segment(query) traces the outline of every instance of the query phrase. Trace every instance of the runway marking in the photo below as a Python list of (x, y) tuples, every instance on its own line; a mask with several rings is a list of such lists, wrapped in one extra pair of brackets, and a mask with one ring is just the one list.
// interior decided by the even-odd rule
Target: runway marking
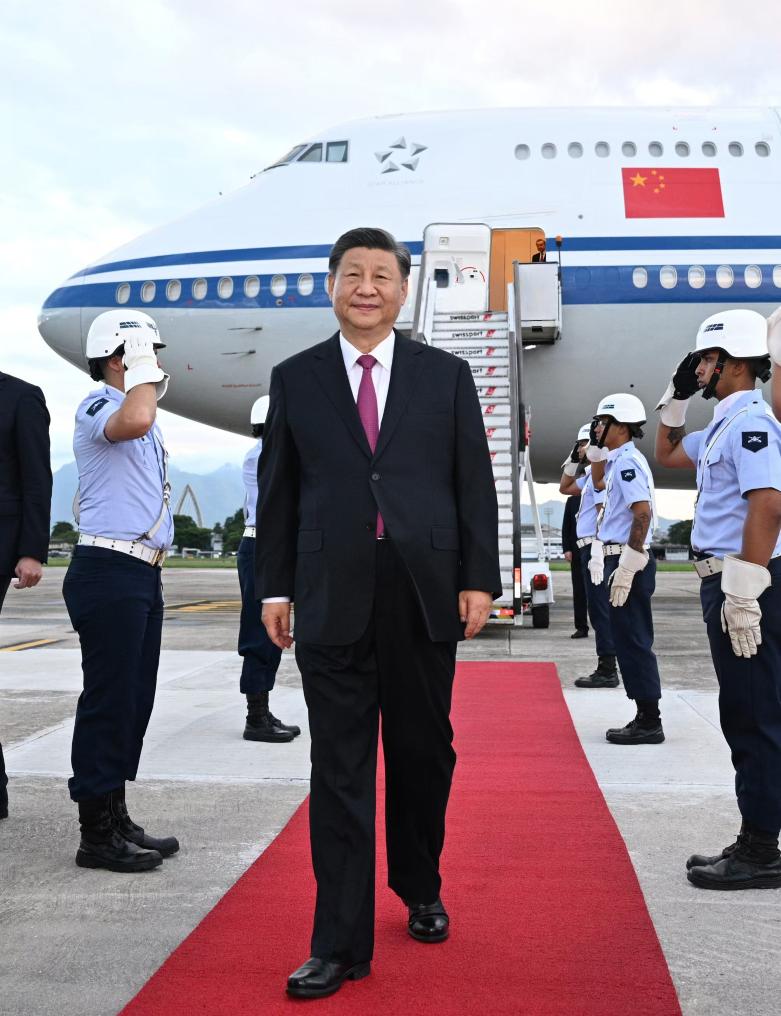
[(60, 639), (40, 639), (38, 640), (30, 641), (16, 644), (12, 644), (8, 646), (0, 647), (0, 651), (5, 652), (14, 652), (26, 650), (52, 644), (61, 641)]
[(217, 601), (197, 601), (189, 603), (177, 604), (167, 608), (168, 612), (175, 611), (185, 613), (210, 611), (219, 610), (238, 610), (241, 606), (241, 600), (219, 600)]

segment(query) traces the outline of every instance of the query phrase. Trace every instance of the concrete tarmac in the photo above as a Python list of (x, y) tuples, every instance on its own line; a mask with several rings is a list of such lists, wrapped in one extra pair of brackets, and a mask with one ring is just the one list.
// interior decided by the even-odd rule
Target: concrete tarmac
[[(104, 1016), (121, 1008), (277, 834), (306, 795), (309, 765), (305, 709), (293, 653), (285, 653), (271, 704), (282, 720), (300, 723), (305, 733), (289, 745), (266, 745), (242, 741), (243, 700), (238, 691), (239, 659), (235, 653), (239, 594), (235, 571), (168, 569), (164, 574), (166, 607), (159, 689), (137, 785), (127, 791), (131, 813), (154, 833), (179, 835), (183, 851), (147, 876), (125, 876), (76, 868), (73, 859), (78, 838), (75, 808), (66, 796), (72, 719), (80, 684), (78, 641), (70, 627), (60, 591), (65, 568), (50, 568), (36, 590), (9, 593), (0, 622), (0, 731), (10, 776), (10, 818), (0, 823), (0, 1011), (1, 1016)], [(458, 650), (461, 659), (554, 660), (578, 734), (635, 866), (686, 1016), (716, 1016), (747, 1013), (775, 1016), (781, 1007), (781, 892), (708, 893), (689, 886), (683, 864), (689, 852), (719, 849), (733, 838), (738, 826), (731, 763), (718, 726), (715, 683), (699, 609), (697, 578), (687, 573), (660, 573), (655, 601), (656, 645), (664, 686), (663, 713), (667, 740), (664, 745), (623, 748), (605, 743), (604, 728), (629, 720), (632, 710), (621, 690), (588, 691), (572, 688), (574, 678), (593, 669), (593, 638), (573, 641), (569, 575), (555, 573), (557, 599), (549, 630), (497, 629)], [(258, 991), (283, 994), (285, 970), (275, 985), (258, 985)], [(642, 1001), (643, 971), (634, 971), (637, 999)], [(625, 1012), (638, 1007), (630, 997)]]

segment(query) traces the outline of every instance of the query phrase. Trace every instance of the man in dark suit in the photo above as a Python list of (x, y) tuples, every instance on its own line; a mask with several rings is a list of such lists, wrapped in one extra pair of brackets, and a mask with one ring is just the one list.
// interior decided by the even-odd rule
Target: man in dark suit
[(566, 560), (570, 562), (571, 568), (571, 578), (573, 593), (573, 607), (575, 626), (575, 631), (570, 637), (574, 639), (587, 637), (589, 631), (584, 579), (577, 546), (577, 535), (576, 531), (577, 519), (581, 499), (579, 495), (571, 495), (566, 499), (562, 525), (562, 547)]
[(546, 263), (546, 241), (544, 237), (540, 237), (535, 242), (537, 250), (532, 256), (532, 263)]
[(310, 826), (317, 895), (311, 959), (287, 979), (290, 995), (319, 998), (368, 973), (373, 950), (375, 781), (378, 723), (381, 714), (386, 777), (386, 814), (389, 885), (408, 907), (408, 931), (417, 940), (440, 943), (448, 936), (449, 919), (440, 899), (439, 859), (445, 835), (445, 814), (455, 760), (449, 716), (457, 640), (473, 637), (483, 627), (501, 587), (497, 543), (497, 501), (481, 410), (468, 364), (450, 354), (404, 337), (392, 328), (407, 295), (410, 253), (381, 229), (355, 229), (341, 237), (330, 251), (328, 289), (341, 332), (275, 367), (271, 380), (271, 400), (259, 470), (256, 596), (263, 601), (263, 619), (272, 640), (283, 648), (291, 646), (290, 601), (295, 603), (296, 656), (302, 675), (312, 741)]
[[(0, 372), (0, 611), (10, 584), (19, 590), (35, 586), (42, 577), (42, 564), (46, 562), (49, 542), (52, 482), (49, 439), (49, 417), (42, 390), (10, 375)], [(0, 743), (0, 819), (8, 815), (7, 779), (2, 751)]]

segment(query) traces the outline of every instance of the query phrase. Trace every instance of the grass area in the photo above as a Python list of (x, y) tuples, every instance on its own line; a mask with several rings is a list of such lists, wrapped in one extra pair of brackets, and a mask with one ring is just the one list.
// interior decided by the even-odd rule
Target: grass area
[[(657, 561), (657, 571), (662, 572), (688, 572), (693, 571), (693, 565), (689, 562), (675, 562)], [(569, 562), (565, 561), (552, 561), (550, 565), (552, 571), (569, 571), (570, 567)]]
[[(236, 569), (236, 556), (220, 559), (167, 558), (164, 568), (203, 569)], [(54, 558), (47, 563), (51, 567), (66, 567), (70, 563), (70, 558)]]

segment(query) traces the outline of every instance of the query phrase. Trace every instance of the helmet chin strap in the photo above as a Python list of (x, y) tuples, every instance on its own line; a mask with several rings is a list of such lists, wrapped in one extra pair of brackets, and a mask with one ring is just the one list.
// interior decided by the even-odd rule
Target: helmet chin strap
[(598, 440), (597, 447), (599, 448), (603, 448), (608, 431), (614, 421), (610, 418), (604, 426), (603, 431), (601, 436)]
[(721, 377), (727, 358), (726, 354), (720, 351), (719, 358), (715, 365), (710, 379), (706, 386), (702, 389), (702, 397), (706, 400), (713, 398), (716, 394), (715, 390)]

